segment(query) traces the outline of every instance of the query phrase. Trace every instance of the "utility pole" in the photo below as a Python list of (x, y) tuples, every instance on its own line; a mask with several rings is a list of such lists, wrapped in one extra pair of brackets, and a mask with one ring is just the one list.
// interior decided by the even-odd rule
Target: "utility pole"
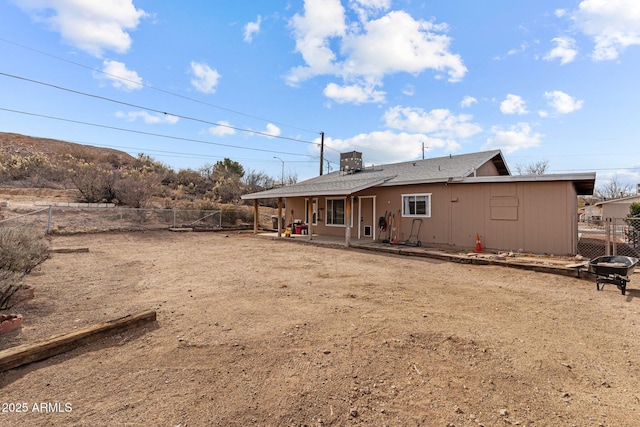
[(321, 136), (320, 153), (320, 171), (319, 175), (323, 175), (323, 166), (324, 158), (323, 160), (324, 144), (324, 132), (320, 132)]
[(424, 161), (425, 157), (425, 153), (424, 155), (425, 149), (427, 149), (430, 147), (425, 147), (425, 145), (423, 141), (421, 141), (422, 143), (422, 158)]

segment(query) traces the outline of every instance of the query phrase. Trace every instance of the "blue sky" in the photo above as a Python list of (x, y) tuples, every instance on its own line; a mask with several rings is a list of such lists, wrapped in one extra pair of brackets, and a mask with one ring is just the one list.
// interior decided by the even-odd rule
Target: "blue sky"
[(511, 168), (548, 159), (550, 173), (597, 172), (597, 186), (614, 177), (624, 184), (640, 184), (640, 4), (637, 0), (529, 1), (305, 0), (235, 1), (101, 0), (0, 0), (0, 130), (120, 149), (135, 155), (141, 151), (176, 169), (200, 167), (228, 157), (251, 169), (279, 178), (284, 161), (285, 173), (304, 179), (318, 175), (320, 131), (325, 133), (325, 170), (338, 168), (340, 152), (360, 150), (367, 165), (419, 159), (433, 157), (500, 148)]

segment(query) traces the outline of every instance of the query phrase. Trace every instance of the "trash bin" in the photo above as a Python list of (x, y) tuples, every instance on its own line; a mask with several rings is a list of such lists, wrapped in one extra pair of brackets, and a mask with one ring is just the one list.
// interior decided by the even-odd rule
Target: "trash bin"
[[(277, 215), (273, 215), (271, 216), (272, 222), (272, 228), (275, 230), (279, 229), (278, 228), (278, 217)], [(284, 217), (280, 219), (282, 220), (281, 230), (284, 231), (285, 227), (285, 221)]]

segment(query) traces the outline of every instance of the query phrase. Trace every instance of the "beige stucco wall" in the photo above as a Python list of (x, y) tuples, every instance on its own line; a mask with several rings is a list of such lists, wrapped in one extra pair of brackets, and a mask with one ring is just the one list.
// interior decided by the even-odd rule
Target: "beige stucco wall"
[[(520, 183), (429, 184), (394, 187), (376, 187), (358, 193), (359, 202), (353, 204), (352, 227), (351, 232), (352, 238), (358, 238), (358, 227), (372, 223), (378, 237), (377, 220), (388, 211), (395, 215), (397, 227), (396, 235), (401, 242), (410, 237), (413, 218), (401, 216), (402, 194), (431, 193), (431, 217), (422, 219), (422, 226), (418, 238), (425, 245), (441, 245), (463, 249), (474, 249), (477, 232), (481, 237), (483, 247), (489, 250), (518, 251), (564, 255), (577, 253), (577, 194), (571, 182), (518, 182)], [(313, 231), (317, 234), (344, 237), (345, 226), (327, 226), (324, 221), (326, 217), (326, 198), (319, 196), (319, 220)], [(304, 219), (304, 197), (286, 200), (287, 223), (290, 222), (292, 208), (296, 219)], [(372, 209), (372, 201), (365, 196), (375, 196), (375, 218)]]
[(613, 201), (608, 203), (604, 203), (601, 205), (602, 209), (602, 218), (625, 218), (630, 212), (630, 205), (635, 202), (640, 202), (640, 197), (617, 202)]

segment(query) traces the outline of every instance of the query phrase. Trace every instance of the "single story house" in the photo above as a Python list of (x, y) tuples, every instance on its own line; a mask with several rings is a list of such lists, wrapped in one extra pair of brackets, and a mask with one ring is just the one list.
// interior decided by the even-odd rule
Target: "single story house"
[(630, 207), (632, 203), (640, 203), (640, 194), (636, 194), (636, 195), (620, 198), (608, 200), (594, 204), (585, 208), (585, 213), (589, 221), (595, 219), (600, 220), (608, 218), (626, 218), (630, 211)]
[(353, 239), (383, 239), (392, 242), (419, 241), (426, 246), (441, 246), (466, 250), (475, 248), (477, 235), (485, 249), (565, 255), (577, 253), (577, 196), (593, 194), (596, 173), (512, 176), (500, 149), (490, 151), (363, 167), (360, 152), (342, 153), (340, 170), (292, 185), (241, 196), (246, 200), (254, 200), (254, 229), (257, 233), (258, 199), (277, 198), (280, 212), (284, 199), (286, 224), (305, 223), (309, 240), (315, 235), (344, 237), (347, 247)]

